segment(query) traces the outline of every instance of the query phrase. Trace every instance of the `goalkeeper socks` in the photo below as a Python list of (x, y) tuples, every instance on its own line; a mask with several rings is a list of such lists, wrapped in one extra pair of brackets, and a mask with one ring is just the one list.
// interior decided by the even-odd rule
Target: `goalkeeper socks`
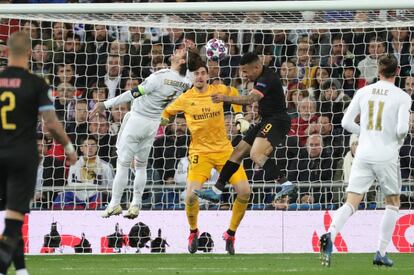
[(228, 235), (234, 237), (236, 232), (232, 230), (228, 229), (227, 232)]
[(215, 185), (215, 188), (223, 192), (227, 183), (235, 172), (239, 169), (240, 164), (228, 160), (223, 167), (220, 173), (220, 175)]
[(381, 221), (380, 228), (378, 251), (380, 252), (381, 256), (385, 256), (386, 249), (391, 240), (395, 225), (399, 215), (399, 208), (395, 206), (389, 205), (387, 205), (383, 216)]
[(117, 168), (112, 188), (112, 195), (111, 200), (109, 204), (109, 207), (114, 207), (119, 205), (121, 201), (124, 190), (128, 183), (128, 176), (129, 166), (123, 166), (118, 160), (117, 164)]
[(245, 199), (237, 197), (233, 205), (231, 221), (230, 222), (229, 230), (235, 232), (244, 216), (248, 205), (249, 199)]
[(147, 179), (147, 172), (146, 167), (137, 167), (135, 173), (134, 186), (133, 199), (131, 203), (131, 205), (141, 207), (142, 203), (142, 198)]
[(6, 236), (13, 238), (21, 238), (22, 234), (22, 231), (23, 221), (19, 220), (5, 218), (5, 228), (3, 232), (3, 235)]
[(186, 202), (185, 208), (188, 221), (188, 222), (190, 226), (190, 230), (195, 230), (198, 228), (197, 223), (198, 221), (199, 205), (198, 199), (194, 199), (191, 203)]
[[(13, 257), (13, 263), (16, 270), (16, 274), (23, 274), (23, 270), (25, 270), (27, 274), (27, 272), (25, 264), (24, 253), (24, 244), (23, 239), (20, 239), (18, 246)], [(18, 272), (18, 271), (22, 271), (19, 273)]]
[(345, 203), (344, 205), (337, 210), (335, 214), (331, 224), (328, 230), (331, 234), (331, 238), (334, 243), (336, 236), (341, 229), (349, 218), (355, 211), (354, 207), (350, 204), (349, 203)]

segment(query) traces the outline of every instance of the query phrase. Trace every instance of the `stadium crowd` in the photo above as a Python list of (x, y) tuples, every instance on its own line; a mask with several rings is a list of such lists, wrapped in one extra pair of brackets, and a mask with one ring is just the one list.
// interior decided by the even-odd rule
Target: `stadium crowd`
[[(253, 189), (251, 209), (316, 209), (335, 208), (341, 202), (358, 140), (358, 136), (352, 136), (340, 126), (343, 114), (357, 90), (377, 80), (377, 60), (383, 54), (390, 53), (396, 56), (400, 65), (400, 73), (396, 84), (414, 98), (414, 29), (404, 27), (384, 29), (341, 29), (267, 30), (200, 30), (169, 28), (163, 29), (134, 26), (111, 26), (0, 19), (0, 70), (7, 65), (6, 40), (13, 31), (22, 30), (30, 34), (33, 49), (30, 67), (33, 72), (45, 78), (51, 87), (57, 114), (78, 150), (80, 157), (76, 165), (69, 167), (65, 163), (63, 150), (39, 124), (38, 133), (39, 160), (37, 191), (33, 207), (45, 209), (69, 209), (100, 208), (107, 202), (116, 162), (116, 141), (122, 120), (131, 107), (127, 104), (119, 105), (103, 115), (89, 118), (88, 113), (96, 103), (113, 97), (136, 86), (152, 73), (169, 66), (169, 58), (175, 50), (184, 47), (196, 48), (205, 58), (205, 43), (213, 37), (226, 41), (229, 51), (227, 58), (219, 62), (207, 60), (211, 83), (222, 83), (237, 87), (241, 94), (247, 93), (252, 84), (245, 81), (239, 73), (238, 66), (241, 55), (252, 50), (261, 56), (263, 64), (278, 71), (285, 91), (287, 108), (291, 118), (291, 128), (285, 142), (274, 153), (275, 161), (282, 164), (289, 181), (302, 183), (299, 196), (272, 201), (276, 186), (249, 158), (243, 162)], [(184, 207), (181, 200), (188, 163), (186, 156), (189, 142), (185, 119), (179, 114), (174, 122), (165, 127), (160, 127), (150, 155), (144, 208), (161, 209), (179, 209)], [(414, 176), (414, 126), (400, 151), (402, 179), (410, 181)], [(235, 146), (241, 137), (232, 121), (233, 115), (228, 107), (226, 115), (228, 134)], [(245, 106), (245, 115), (251, 124), (259, 121), (257, 105)], [(365, 206), (375, 208), (378, 198), (374, 189)], [(356, 20), (362, 21), (369, 15), (366, 11), (349, 14)], [(233, 195), (229, 193), (219, 207), (226, 208)], [(412, 198), (402, 198), (403, 207), (412, 207)], [(397, 16), (395, 11), (389, 11), (387, 17)], [(343, 182), (342, 186), (331, 184), (338, 181)], [(217, 207), (204, 203), (205, 208)], [(212, 180), (218, 173), (212, 170)]]

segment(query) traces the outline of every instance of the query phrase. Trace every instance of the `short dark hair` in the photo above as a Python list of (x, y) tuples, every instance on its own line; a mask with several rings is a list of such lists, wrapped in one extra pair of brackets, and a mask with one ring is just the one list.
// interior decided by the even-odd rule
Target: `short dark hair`
[(240, 61), (240, 65), (245, 65), (254, 63), (260, 61), (259, 57), (256, 53), (252, 52), (247, 52), (241, 57)]
[(205, 64), (207, 63), (202, 62), (204, 63), (200, 63), (199, 66), (196, 70), (198, 70), (200, 68), (205, 68), (208, 74), (209, 70), (207, 65)]
[(380, 58), (378, 62), (379, 68), (379, 74), (380, 74), (387, 78), (394, 77), (397, 75), (398, 67), (398, 62), (395, 56), (391, 54), (388, 54), (381, 57)]
[(82, 138), (80, 144), (83, 145), (85, 141), (90, 140), (96, 141), (95, 142), (98, 146), (98, 142), (96, 138), (92, 135), (86, 135), (86, 136)]

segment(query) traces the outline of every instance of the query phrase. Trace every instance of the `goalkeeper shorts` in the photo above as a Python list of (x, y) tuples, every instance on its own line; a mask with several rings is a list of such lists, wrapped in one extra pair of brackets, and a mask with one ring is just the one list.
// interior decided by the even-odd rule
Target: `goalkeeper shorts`
[[(188, 174), (187, 178), (188, 182), (195, 182), (204, 183), (210, 178), (211, 172), (213, 168), (220, 172), (232, 153), (232, 151), (227, 151), (223, 152), (204, 154), (191, 154), (189, 157), (189, 165)], [(246, 174), (242, 165), (240, 165), (239, 169), (233, 174), (229, 181), (230, 184), (236, 184), (242, 181), (248, 181)]]

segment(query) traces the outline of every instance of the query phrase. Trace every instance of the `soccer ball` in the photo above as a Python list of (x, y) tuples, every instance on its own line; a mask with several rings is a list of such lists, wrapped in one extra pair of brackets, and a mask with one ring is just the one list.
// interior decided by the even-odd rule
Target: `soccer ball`
[(227, 56), (228, 50), (224, 42), (221, 40), (214, 38), (208, 41), (206, 45), (206, 55), (208, 59), (208, 60), (215, 61), (220, 61), (224, 59)]

